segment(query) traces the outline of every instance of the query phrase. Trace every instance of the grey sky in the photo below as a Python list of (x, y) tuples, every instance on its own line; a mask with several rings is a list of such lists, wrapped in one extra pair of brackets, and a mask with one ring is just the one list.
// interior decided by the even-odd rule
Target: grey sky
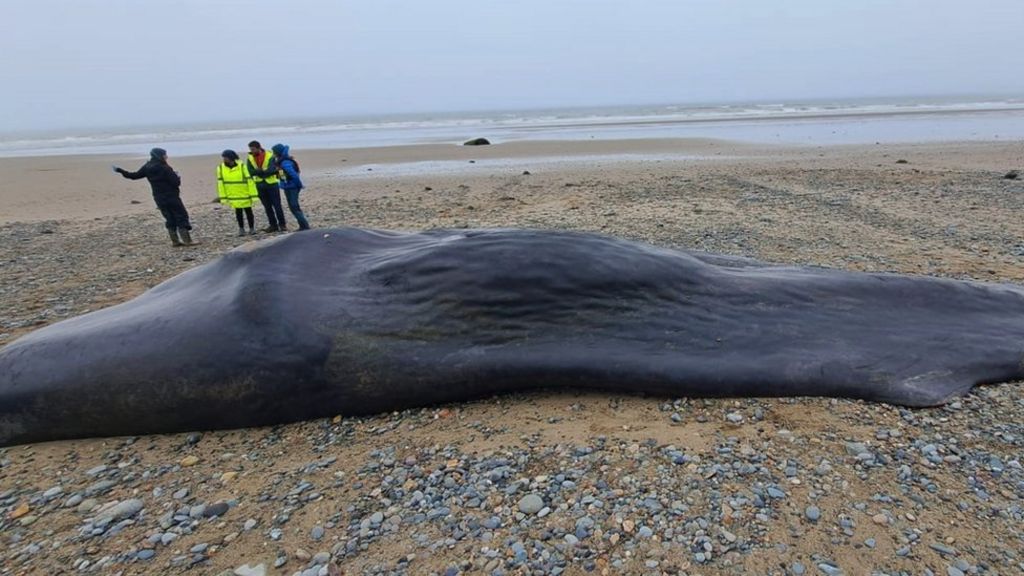
[(1024, 93), (1021, 55), (1024, 51), (1024, 3), (1020, 0), (776, 0), (515, 0), (343, 0), (249, 0), (12, 0), (4, 5), (5, 29), (0, 38), (4, 87), (0, 92), (1, 132), (64, 127), (275, 119), (283, 117), (629, 104), (745, 101), (872, 96)]

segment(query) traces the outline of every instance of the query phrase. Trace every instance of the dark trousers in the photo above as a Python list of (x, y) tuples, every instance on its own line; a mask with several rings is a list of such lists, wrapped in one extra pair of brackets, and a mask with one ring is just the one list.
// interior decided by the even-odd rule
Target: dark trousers
[(254, 229), (254, 214), (251, 207), (247, 207), (245, 208), (235, 208), (235, 214), (236, 220), (240, 229), (244, 227), (243, 220), (243, 213), (247, 220), (249, 229)]
[(302, 189), (285, 189), (284, 191), (290, 211), (297, 220), (300, 230), (308, 230), (310, 227), (306, 218), (299, 204), (299, 194)]
[(259, 198), (266, 212), (270, 228), (284, 228), (286, 225), (281, 200), (280, 190), (278, 184), (268, 184), (264, 182), (260, 182), (256, 184)]
[(192, 228), (189, 219), (189, 215), (180, 198), (176, 196), (167, 198), (154, 198), (157, 207), (165, 219), (165, 227), (170, 230), (180, 229), (191, 230)]

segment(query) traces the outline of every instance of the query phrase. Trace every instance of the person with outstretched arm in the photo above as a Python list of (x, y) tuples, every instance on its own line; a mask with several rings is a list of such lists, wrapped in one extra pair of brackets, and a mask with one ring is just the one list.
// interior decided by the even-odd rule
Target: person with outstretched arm
[(190, 232), (192, 228), (189, 219), (189, 215), (180, 198), (180, 177), (169, 165), (166, 149), (154, 148), (150, 151), (150, 160), (135, 172), (130, 172), (114, 165), (113, 170), (130, 180), (148, 179), (155, 203), (163, 216), (173, 246), (194, 245)]

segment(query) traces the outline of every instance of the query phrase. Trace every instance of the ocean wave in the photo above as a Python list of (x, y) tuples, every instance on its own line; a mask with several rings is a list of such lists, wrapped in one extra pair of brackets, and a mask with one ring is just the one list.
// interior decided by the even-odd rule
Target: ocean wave
[(0, 156), (95, 153), (138, 153), (153, 145), (176, 145), (176, 153), (207, 153), (222, 146), (243, 147), (249, 139), (285, 140), (308, 147), (354, 147), (432, 142), (453, 142), (461, 138), (486, 134), (514, 139), (517, 133), (528, 133), (535, 137), (561, 137), (575, 129), (621, 129), (706, 123), (762, 120), (779, 121), (824, 118), (860, 117), (1024, 110), (1024, 99), (980, 99), (976, 100), (940, 100), (800, 102), (735, 103), (691, 105), (675, 104), (647, 106), (564, 109), (354, 117), (333, 119), (329, 118), (248, 126), (198, 126), (136, 131), (98, 131), (94, 133), (0, 136)]

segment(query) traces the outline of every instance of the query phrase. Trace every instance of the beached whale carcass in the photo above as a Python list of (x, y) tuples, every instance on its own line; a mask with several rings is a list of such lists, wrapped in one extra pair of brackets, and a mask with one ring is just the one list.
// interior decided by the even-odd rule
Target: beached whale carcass
[(910, 406), (937, 405), (963, 394), (976, 384), (1021, 378), (1024, 347), (1024, 292), (1019, 286), (767, 264), (743, 258), (668, 249), (593, 234), (526, 230), (435, 230), (419, 233), (336, 229), (304, 232), (250, 245), (170, 279), (129, 302), (44, 327), (0, 349), (0, 445), (67, 438), (254, 426), (339, 414), (365, 414), (537, 388), (578, 387), (673, 396), (826, 396), (859, 398)]

